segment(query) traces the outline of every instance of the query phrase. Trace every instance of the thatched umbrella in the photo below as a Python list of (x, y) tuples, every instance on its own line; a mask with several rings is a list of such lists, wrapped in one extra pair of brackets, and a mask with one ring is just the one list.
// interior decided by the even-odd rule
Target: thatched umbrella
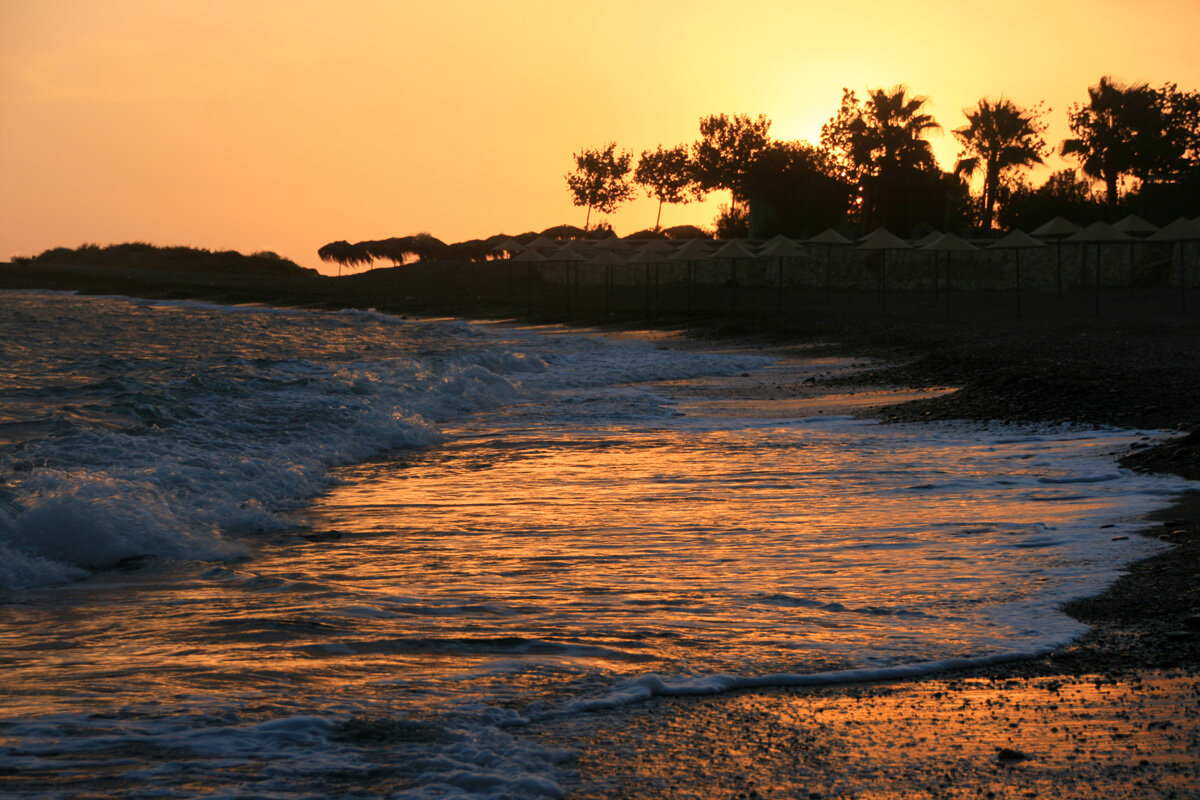
[(632, 245), (623, 240), (615, 234), (610, 235), (599, 239), (592, 240), (592, 247), (599, 249), (605, 249), (617, 252), (626, 252), (630, 250)]
[(1098, 314), (1101, 283), (1101, 271), (1102, 261), (1100, 248), (1102, 244), (1111, 243), (1128, 242), (1131, 237), (1098, 220), (1077, 233), (1067, 237), (1066, 241), (1079, 242), (1082, 248), (1081, 265), (1081, 274), (1086, 264), (1086, 246), (1089, 242), (1095, 246), (1096, 255), (1094, 312)]
[(1130, 280), (1132, 285), (1135, 274), (1134, 264), (1136, 240), (1144, 240), (1160, 229), (1156, 226), (1135, 214), (1130, 214), (1112, 225), (1113, 229), (1129, 235), (1131, 239), (1129, 246)]
[(1000, 239), (990, 244), (988, 249), (1005, 249), (1012, 250), (1015, 255), (1016, 293), (1017, 316), (1021, 317), (1021, 267), (1020, 254), (1022, 249), (1028, 249), (1046, 247), (1045, 243), (1033, 238), (1019, 229), (1014, 229)]
[(361, 264), (369, 264), (374, 260), (362, 243), (352, 244), (344, 240), (339, 240), (325, 245), (318, 249), (318, 257), (327, 263), (337, 263), (339, 267), (338, 277), (343, 266), (351, 267)]
[(710, 240), (694, 238), (688, 240), (673, 253), (666, 257), (671, 260), (678, 260), (686, 263), (687, 277), (687, 313), (689, 317), (693, 312), (694, 299), (695, 267), (696, 262), (711, 259), (711, 253)]
[(1135, 214), (1130, 214), (1112, 225), (1113, 229), (1129, 235), (1140, 238), (1149, 236), (1159, 230), (1158, 227)]
[(886, 268), (888, 251), (910, 249), (910, 245), (883, 227), (880, 227), (859, 240), (858, 249), (876, 251), (880, 252), (880, 264), (878, 286), (881, 314), (886, 314)]
[(399, 266), (403, 264), (407, 255), (416, 255), (413, 246), (413, 237), (392, 237), (387, 239), (375, 241), (367, 241), (360, 243), (366, 252), (374, 258), (385, 258), (391, 260), (394, 266)]
[(738, 282), (737, 273), (737, 264), (739, 259), (754, 258), (755, 254), (746, 247), (742, 240), (733, 239), (728, 241), (713, 253), (713, 258), (728, 259), (730, 264), (730, 276), (728, 283), (730, 290), (730, 314), (735, 313)]
[(565, 266), (566, 310), (570, 314), (574, 287), (578, 283), (576, 265), (581, 262), (585, 262), (589, 259), (577, 251), (570, 243), (560, 246), (548, 255), (547, 260), (552, 262), (561, 263)]
[(1056, 250), (1056, 265), (1057, 295), (1061, 300), (1062, 292), (1062, 263), (1061, 254), (1063, 240), (1081, 230), (1079, 226), (1061, 216), (1057, 216), (1033, 231), (1032, 236), (1049, 239), (1055, 242)]
[(527, 309), (529, 314), (532, 315), (533, 305), (533, 293), (536, 265), (544, 263), (547, 259), (535, 250), (531, 248), (520, 251), (509, 260), (513, 262), (520, 262), (527, 265)]
[(945, 286), (945, 316), (949, 318), (950, 308), (950, 272), (949, 253), (960, 252), (975, 252), (979, 250), (976, 246), (952, 233), (946, 233), (920, 247), (924, 251), (930, 251), (935, 253), (935, 271), (942, 252), (947, 253), (947, 260), (944, 268)]
[(543, 235), (536, 238), (528, 243), (527, 247), (540, 252), (551, 252), (560, 247), (564, 243), (550, 238)]
[(512, 258), (513, 255), (522, 252), (528, 248), (515, 238), (509, 237), (499, 242), (491, 248), (491, 252), (501, 255), (505, 258)]
[[(1186, 311), (1186, 261), (1184, 247), (1185, 243), (1191, 241), (1200, 241), (1200, 217), (1195, 221), (1180, 217), (1149, 236), (1150, 241), (1174, 242), (1173, 259), (1178, 261), (1179, 271), (1181, 310)], [(1200, 248), (1196, 258), (1200, 263)]]
[(605, 283), (604, 312), (608, 314), (613, 286), (613, 271), (616, 266), (625, 265), (628, 261), (612, 249), (596, 247), (588, 259), (589, 264), (603, 266), (605, 271)]
[(776, 304), (776, 316), (781, 313), (783, 290), (784, 285), (783, 274), (784, 261), (788, 258), (795, 258), (803, 255), (804, 251), (791, 239), (781, 234), (767, 241), (759, 250), (759, 255), (777, 259), (777, 281)]
[(828, 303), (831, 289), (831, 253), (834, 246), (848, 246), (854, 243), (834, 229), (830, 228), (806, 240), (806, 244), (816, 244), (824, 247), (825, 255), (825, 298)]

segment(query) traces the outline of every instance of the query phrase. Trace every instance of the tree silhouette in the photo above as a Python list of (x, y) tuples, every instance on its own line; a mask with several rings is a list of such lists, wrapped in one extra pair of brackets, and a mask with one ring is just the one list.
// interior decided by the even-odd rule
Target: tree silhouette
[(1021, 227), (1029, 229), (1057, 216), (1061, 216), (1079, 224), (1086, 224), (1099, 220), (1103, 215), (1104, 202), (1092, 191), (1092, 181), (1079, 179), (1074, 170), (1067, 169), (1054, 172), (1039, 186), (1035, 188), (1018, 176), (1007, 199), (999, 207), (997, 217), (1002, 227), (1007, 228)]
[(1176, 161), (1168, 171), (1177, 174), (1200, 169), (1200, 91), (1180, 91), (1175, 83), (1167, 83), (1158, 91), (1160, 107), (1169, 124), (1165, 133), (1171, 155), (1176, 156)]
[(768, 146), (771, 121), (764, 114), (752, 119), (747, 115), (738, 114), (733, 116), (723, 114), (708, 116), (700, 120), (700, 139), (693, 144), (693, 161), (696, 182), (702, 191), (727, 190), (731, 192), (731, 213), (738, 205), (739, 201), (744, 199), (745, 180), (761, 152)]
[(1089, 99), (1087, 105), (1073, 104), (1068, 114), (1069, 128), (1075, 136), (1062, 142), (1061, 153), (1078, 159), (1085, 174), (1104, 183), (1108, 208), (1112, 211), (1117, 207), (1121, 178), (1126, 175), (1148, 174), (1163, 157), (1164, 120), (1158, 94), (1146, 84), (1124, 85), (1104, 75), (1097, 85), (1088, 88)]
[(979, 171), (984, 172), (982, 222), (985, 230), (991, 230), (999, 190), (1005, 183), (1006, 174), (1020, 168), (1042, 163), (1048, 151), (1042, 135), (1046, 127), (1040, 120), (1040, 113), (1020, 108), (1004, 97), (994, 101), (984, 98), (979, 100), (976, 110), (964, 110), (968, 125), (953, 132), (963, 146), (954, 172), (970, 177)]
[(573, 155), (577, 166), (576, 171), (565, 176), (568, 187), (572, 194), (574, 205), (586, 206), (588, 210), (585, 225), (585, 231), (590, 225), (590, 217), (593, 207), (604, 213), (612, 213), (623, 202), (632, 196), (633, 190), (627, 177), (631, 168), (632, 153), (625, 151), (617, 153), (615, 141), (600, 149), (585, 149)]
[(665, 150), (660, 144), (654, 152), (646, 151), (642, 152), (633, 177), (634, 182), (644, 187), (647, 195), (658, 200), (658, 210), (654, 231), (660, 228), (662, 204), (689, 203), (696, 195), (695, 182), (687, 145), (682, 144)]
[(832, 227), (843, 221), (853, 189), (845, 181), (830, 154), (803, 141), (773, 142), (760, 153), (745, 180), (746, 194), (756, 203), (754, 235), (764, 237), (779, 233), (795, 236)]
[(858, 181), (861, 188), (861, 213), (866, 224), (890, 224), (911, 219), (911, 210), (902, 210), (907, 195), (935, 198), (940, 192), (941, 175), (929, 143), (924, 137), (940, 126), (932, 117), (921, 110), (928, 98), (921, 96), (910, 96), (905, 86), (899, 85), (889, 90), (870, 89), (866, 101), (860, 101), (852, 90), (844, 89), (840, 110), (822, 129), (822, 146), (833, 154), (848, 176)]

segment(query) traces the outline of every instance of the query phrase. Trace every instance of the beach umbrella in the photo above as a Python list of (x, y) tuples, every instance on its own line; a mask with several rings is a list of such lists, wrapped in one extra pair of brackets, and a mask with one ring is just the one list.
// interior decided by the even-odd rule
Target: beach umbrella
[[(1195, 221), (1180, 217), (1149, 236), (1148, 240), (1152, 241), (1173, 242), (1173, 259), (1179, 263), (1179, 271), (1181, 310), (1186, 311), (1186, 263), (1184, 247), (1185, 243), (1191, 241), (1200, 241), (1200, 217)], [(1200, 249), (1198, 249), (1198, 261), (1200, 261)]]
[(1135, 214), (1130, 214), (1112, 225), (1113, 229), (1135, 237), (1145, 237), (1154, 233), (1159, 229), (1158, 227)]
[(606, 249), (616, 251), (625, 251), (629, 249), (629, 244), (614, 234), (594, 241), (593, 246), (600, 249)]
[(660, 260), (676, 250), (676, 246), (665, 240), (659, 239), (645, 240), (645, 243), (633, 253), (631, 260), (641, 263), (644, 262), (654, 262)]
[(533, 308), (533, 290), (535, 277), (536, 265), (546, 262), (547, 258), (533, 249), (525, 249), (508, 259), (512, 262), (520, 262), (526, 264), (527, 268), (527, 309), (529, 314), (532, 314)]
[(627, 260), (611, 249), (596, 247), (587, 259), (587, 263), (603, 267), (605, 272), (604, 314), (608, 314), (609, 310), (613, 283), (613, 271), (616, 266), (628, 264)]
[(884, 228), (880, 227), (860, 239), (858, 249), (876, 251), (880, 253), (880, 264), (878, 286), (881, 314), (886, 314), (886, 276), (887, 252), (894, 250), (912, 249), (910, 244)]
[(339, 264), (339, 278), (343, 266), (354, 267), (360, 264), (372, 264), (373, 258), (364, 242), (352, 244), (344, 240), (339, 240), (325, 245), (318, 249), (318, 257), (325, 262), (334, 262)]
[(781, 312), (784, 281), (783, 280), (783, 269), (785, 258), (796, 258), (804, 255), (804, 251), (791, 238), (779, 235), (767, 241), (759, 250), (759, 255), (776, 259), (777, 267), (776, 315)]
[(527, 248), (539, 251), (549, 252), (553, 251), (562, 246), (563, 242), (543, 236), (539, 236), (527, 244)]
[(944, 268), (945, 288), (945, 316), (949, 318), (950, 304), (950, 271), (949, 254), (956, 252), (978, 252), (978, 247), (952, 233), (946, 233), (918, 248), (924, 251), (935, 252), (935, 270), (941, 253), (947, 253), (947, 260)]
[(743, 240), (732, 239), (720, 247), (711, 255), (715, 258), (723, 260), (729, 259), (730, 265), (730, 278), (728, 284), (730, 288), (730, 314), (734, 313), (736, 306), (736, 299), (738, 283), (737, 274), (737, 263), (739, 259), (754, 258), (755, 254), (748, 249)]
[(644, 244), (634, 252), (630, 258), (632, 262), (644, 264), (646, 273), (647, 301), (647, 312), (649, 316), (651, 289), (651, 272), (653, 272), (653, 288), (654, 299), (658, 299), (660, 280), (660, 265), (668, 253), (674, 252), (675, 246), (662, 239), (644, 240)]
[(1017, 316), (1021, 317), (1021, 265), (1020, 256), (1021, 250), (1045, 247), (1045, 243), (1032, 237), (1018, 229), (1014, 229), (1000, 239), (990, 244), (988, 249), (1003, 249), (1012, 250), (1015, 255), (1016, 291)]
[[(587, 257), (578, 252), (571, 243), (561, 245), (548, 255), (547, 260), (552, 262), (563, 263), (565, 270), (566, 311), (570, 314), (572, 302), (573, 286), (577, 281), (577, 272), (576, 265), (580, 262), (588, 261)], [(575, 279), (573, 282), (573, 273), (575, 273)]]
[(853, 242), (832, 228), (830, 228), (806, 240), (806, 244), (814, 244), (823, 246), (825, 254), (825, 298), (828, 303), (831, 289), (831, 254), (834, 246), (851, 246)]
[(1057, 216), (1033, 231), (1032, 236), (1049, 239), (1055, 242), (1056, 252), (1056, 266), (1057, 296), (1061, 301), (1062, 291), (1062, 263), (1061, 256), (1063, 240), (1081, 230), (1079, 226), (1061, 216)]
[(504, 254), (511, 259), (511, 254), (522, 252), (527, 247), (514, 238), (508, 237), (491, 248), (491, 252)]
[(1096, 256), (1095, 279), (1095, 294), (1094, 307), (1095, 313), (1099, 313), (1099, 298), (1101, 286), (1101, 244), (1127, 242), (1132, 238), (1126, 234), (1116, 230), (1111, 226), (1101, 221), (1097, 221), (1080, 231), (1068, 237), (1064, 241), (1078, 242), (1081, 247), (1081, 274), (1086, 264), (1086, 246), (1090, 244), (1094, 245)]
[(1113, 229), (1129, 235), (1132, 239), (1129, 245), (1130, 280), (1133, 285), (1134, 273), (1135, 240), (1143, 240), (1158, 230), (1157, 226), (1134, 214), (1130, 214), (1112, 225)]
[(1032, 236), (1053, 239), (1067, 237), (1082, 230), (1081, 227), (1061, 216), (1056, 216), (1053, 219), (1039, 227), (1032, 232)]
[(712, 248), (708, 239), (692, 238), (687, 240), (672, 253), (666, 257), (670, 260), (678, 260), (686, 263), (687, 281), (687, 313), (689, 317), (693, 312), (696, 262), (707, 260), (712, 257)]

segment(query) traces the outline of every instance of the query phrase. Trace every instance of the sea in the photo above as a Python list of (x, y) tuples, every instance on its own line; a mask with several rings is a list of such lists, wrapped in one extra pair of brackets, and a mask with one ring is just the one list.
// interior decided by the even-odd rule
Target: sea
[(4, 291), (0, 299), (0, 789), (4, 797), (548, 798), (568, 796), (577, 755), (524, 732), (668, 695), (717, 694), (742, 688), (889, 679), (1042, 654), (1086, 631), (1058, 607), (1101, 590), (1129, 563), (1166, 546), (1137, 534), (1145, 514), (1168, 505), (1186, 483), (1122, 471), (1114, 455), (1164, 432), (966, 423), (896, 424), (707, 400), (690, 388), (812, 369), (799, 357), (691, 347), (594, 331), (401, 317), (360, 310), (326, 311)]

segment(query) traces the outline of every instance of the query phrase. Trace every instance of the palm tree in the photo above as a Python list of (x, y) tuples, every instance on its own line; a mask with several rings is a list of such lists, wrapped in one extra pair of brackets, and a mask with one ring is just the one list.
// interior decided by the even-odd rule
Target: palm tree
[(870, 165), (872, 173), (878, 175), (902, 170), (936, 168), (931, 146), (924, 138), (928, 133), (941, 127), (932, 116), (920, 111), (929, 98), (922, 96), (908, 96), (906, 86), (899, 85), (889, 90), (879, 89), (869, 90), (868, 97), (856, 122), (852, 125), (851, 154), (857, 164)]
[(1106, 76), (1096, 86), (1088, 87), (1089, 100), (1087, 105), (1074, 104), (1068, 114), (1069, 126), (1075, 137), (1064, 141), (1061, 148), (1062, 155), (1073, 155), (1080, 161), (1084, 173), (1090, 177), (1105, 182), (1106, 200), (1110, 210), (1115, 210), (1118, 198), (1120, 180), (1123, 175), (1135, 172), (1147, 158), (1146, 143), (1162, 139), (1162, 118), (1158, 108), (1157, 93), (1145, 83), (1125, 86)]
[(1039, 114), (1019, 107), (1004, 97), (994, 102), (986, 98), (979, 100), (976, 110), (964, 110), (968, 125), (953, 132), (963, 146), (954, 172), (972, 177), (981, 167), (984, 176), (983, 193), (983, 226), (985, 230), (991, 230), (998, 192), (1003, 183), (1006, 172), (1042, 163), (1047, 150), (1041, 135), (1045, 128), (1039, 119)]

